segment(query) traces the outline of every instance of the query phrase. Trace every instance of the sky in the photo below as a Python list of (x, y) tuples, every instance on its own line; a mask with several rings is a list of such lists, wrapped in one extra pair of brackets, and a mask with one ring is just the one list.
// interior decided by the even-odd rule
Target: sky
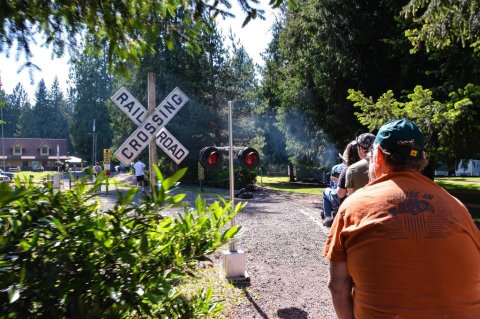
[[(68, 55), (62, 58), (52, 58), (51, 50), (47, 48), (37, 46), (32, 48), (33, 55), (32, 62), (40, 67), (41, 71), (33, 71), (33, 77), (31, 78), (28, 70), (24, 69), (19, 73), (17, 72), (25, 60), (16, 58), (17, 52), (12, 50), (8, 58), (4, 52), (0, 53), (0, 75), (2, 84), (2, 88), (7, 94), (11, 94), (16, 85), (20, 82), (27, 92), (30, 99), (33, 99), (35, 90), (40, 80), (43, 79), (47, 87), (50, 88), (56, 76), (64, 93), (66, 93), (69, 68), (68, 63)], [(251, 20), (247, 26), (243, 28), (241, 27), (244, 17), (239, 11), (236, 3), (232, 3), (233, 7), (232, 12), (238, 17), (218, 21), (223, 35), (227, 38), (230, 27), (245, 49), (254, 62), (260, 65), (264, 64), (260, 54), (265, 50), (271, 40), (271, 31), (273, 23), (275, 20), (275, 14), (269, 7), (267, 1), (263, 1), (258, 8), (266, 10), (265, 21), (259, 19)]]

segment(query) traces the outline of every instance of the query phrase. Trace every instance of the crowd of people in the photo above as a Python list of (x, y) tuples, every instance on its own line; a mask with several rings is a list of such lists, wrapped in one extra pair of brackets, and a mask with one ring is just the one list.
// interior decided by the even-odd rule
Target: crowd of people
[(368, 159), (367, 154), (371, 149), (375, 136), (370, 133), (365, 133), (360, 135), (354, 140), (347, 144), (343, 153), (338, 155), (343, 162), (334, 166), (331, 171), (330, 187), (323, 190), (323, 206), (322, 217), (324, 221), (323, 225), (329, 227), (332, 225), (334, 216), (340, 204), (346, 197), (367, 184), (369, 180), (368, 175)]
[(480, 318), (480, 232), (466, 207), (458, 200), (421, 173), (428, 162), (424, 148), (424, 137), (414, 122), (403, 119), (384, 124), (375, 136), (370, 133), (362, 134), (348, 144), (341, 156), (342, 161), (331, 169), (331, 187), (324, 190), (322, 215), (325, 226), (331, 227), (322, 253), (330, 263), (330, 280), (329, 285), (335, 310), (339, 319), (383, 319), (387, 318), (432, 319), (442, 318), (459, 319), (469, 319)]

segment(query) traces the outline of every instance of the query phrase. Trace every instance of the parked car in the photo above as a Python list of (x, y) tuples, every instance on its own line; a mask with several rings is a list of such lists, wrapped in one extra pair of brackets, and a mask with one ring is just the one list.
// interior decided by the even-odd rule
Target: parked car
[(0, 174), (0, 182), (10, 182), (11, 180), (9, 176), (4, 175)]
[(15, 178), (15, 174), (12, 172), (6, 172), (2, 169), (0, 169), (0, 175), (8, 176), (11, 179), (9, 180), (13, 180)]
[(116, 172), (127, 172), (131, 170), (131, 165), (125, 166), (123, 163), (119, 163), (121, 164), (114, 167)]

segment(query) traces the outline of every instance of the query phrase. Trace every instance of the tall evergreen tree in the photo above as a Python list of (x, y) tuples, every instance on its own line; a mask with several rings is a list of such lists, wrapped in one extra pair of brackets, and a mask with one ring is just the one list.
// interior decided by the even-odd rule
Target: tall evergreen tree
[(17, 136), (17, 128), (21, 124), (19, 123), (20, 117), (24, 109), (30, 109), (30, 104), (28, 96), (22, 85), (19, 82), (11, 94), (7, 94), (5, 100), (5, 106), (3, 112), (5, 122), (4, 131), (4, 135), (7, 137), (13, 137)]
[(230, 38), (232, 49), (223, 76), (221, 88), (224, 90), (225, 97), (229, 100), (234, 101), (233, 116), (233, 120), (234, 140), (241, 146), (251, 146), (256, 148), (261, 152), (265, 144), (265, 133), (263, 127), (257, 126), (257, 120), (260, 113), (259, 106), (260, 103), (258, 94), (259, 86), (256, 76), (256, 66), (242, 45), (235, 38), (232, 34)]
[(28, 137), (37, 138), (53, 138), (52, 129), (55, 125), (54, 118), (54, 113), (51, 102), (49, 98), (49, 93), (47, 88), (43, 79), (39, 83), (35, 92), (34, 100), (35, 100), (32, 111), (33, 111), (32, 117), (33, 121), (29, 124), (27, 129)]
[(30, 107), (22, 108), (17, 126), (17, 134), (19, 137), (32, 138), (47, 138), (52, 137), (49, 133), (49, 129), (53, 125), (51, 121), (51, 110), (50, 101), (48, 98), (48, 92), (43, 78), (39, 83), (35, 92), (34, 98), (35, 102), (31, 109)]
[[(228, 74), (226, 67), (227, 52), (224, 46), (223, 39), (216, 30), (216, 26), (212, 23), (210, 32), (202, 33), (198, 45), (203, 49), (193, 52), (180, 42), (175, 42), (173, 51), (167, 50), (166, 34), (159, 32), (156, 45), (159, 47), (155, 50), (161, 54), (147, 55), (142, 60), (140, 67), (136, 69), (130, 83), (124, 83), (136, 98), (147, 108), (147, 76), (150, 71), (156, 74), (156, 94), (157, 106), (173, 88), (179, 87), (187, 94), (190, 100), (182, 109), (167, 125), (167, 129), (190, 151), (190, 155), (182, 165), (196, 165), (198, 152), (204, 146), (215, 144), (219, 145), (228, 141), (225, 134), (226, 122), (225, 112), (226, 108), (226, 101), (225, 90), (218, 88), (223, 84), (222, 74)], [(125, 115), (113, 106), (112, 111), (113, 124), (115, 128), (115, 144), (119, 145), (132, 132), (134, 128), (130, 121), (125, 121)]]
[[(315, 136), (320, 138), (318, 145), (322, 145), (321, 139), (332, 142), (340, 149), (350, 140), (367, 129), (355, 118), (353, 105), (346, 100), (348, 88), (360, 90), (367, 96), (378, 96), (390, 89), (405, 95), (412, 91), (417, 84), (431, 89), (440, 99), (446, 99), (452, 91), (465, 86), (471, 81), (478, 81), (478, 61), (472, 49), (465, 50), (458, 46), (452, 46), (446, 51), (434, 50), (413, 55), (409, 52), (411, 45), (403, 32), (415, 23), (399, 16), (403, 4), (388, 0), (380, 1), (361, 0), (342, 2), (331, 0), (322, 1), (304, 0), (296, 10), (287, 11), (284, 25), (279, 29), (278, 48), (275, 53), (270, 55), (267, 64), (267, 72), (263, 79), (267, 79), (269, 106), (276, 110), (279, 126), (287, 137), (287, 147), (295, 151), (290, 154), (308, 155), (317, 144), (310, 141)], [(458, 60), (466, 67), (458, 67)], [(322, 131), (325, 135), (316, 135)]]
[(282, 57), (279, 48), (279, 36), (282, 25), (280, 21), (277, 21), (272, 28), (272, 39), (263, 55), (265, 61), (265, 65), (262, 69), (262, 77), (260, 89), (261, 100), (262, 102), (259, 108), (260, 114), (258, 120), (259, 126), (264, 128), (265, 132), (265, 140), (264, 155), (262, 163), (269, 165), (280, 165), (285, 166), (288, 162), (288, 154), (286, 148), (286, 141), (285, 134), (279, 130), (276, 120), (277, 111), (281, 103), (279, 95), (278, 80), (281, 76), (280, 73), (282, 62)]
[(69, 110), (67, 106), (67, 102), (65, 99), (60, 87), (59, 82), (56, 76), (52, 85), (49, 94), (49, 98), (51, 103), (52, 111), (52, 115), (51, 117), (53, 122), (56, 126), (51, 128), (51, 133), (52, 137), (59, 138), (63, 138), (67, 139), (68, 148), (71, 152), (72, 146), (69, 137), (69, 128), (71, 121), (72, 114), (69, 114)]
[[(112, 94), (113, 82), (113, 76), (108, 70), (107, 61), (105, 57), (93, 58), (84, 53), (72, 64), (70, 77), (72, 80), (72, 86), (70, 90), (70, 100), (73, 105), (73, 115), (74, 119), (70, 130), (70, 136), (74, 149), (75, 154), (85, 159), (92, 159), (94, 139), (96, 146), (96, 159), (101, 159), (102, 150), (106, 148), (110, 148), (112, 144), (112, 130), (110, 126), (110, 117), (106, 107), (106, 103)], [(94, 124), (95, 120), (95, 132), (93, 132)]]

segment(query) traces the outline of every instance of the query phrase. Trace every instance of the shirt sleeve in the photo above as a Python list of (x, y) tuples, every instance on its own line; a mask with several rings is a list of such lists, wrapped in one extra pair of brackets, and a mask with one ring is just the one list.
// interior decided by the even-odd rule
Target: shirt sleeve
[(347, 258), (345, 249), (342, 240), (341, 233), (345, 226), (344, 219), (344, 211), (340, 210), (334, 220), (328, 235), (326, 241), (323, 251), (323, 256), (328, 260), (335, 262), (345, 262)]
[(341, 172), (339, 177), (338, 186), (340, 188), (341, 188), (345, 189), (346, 187), (345, 188), (346, 172), (347, 168), (344, 168)]
[(346, 172), (345, 184), (345, 188), (354, 188), (353, 184), (353, 180), (352, 176), (353, 174), (353, 170), (349, 167)]

